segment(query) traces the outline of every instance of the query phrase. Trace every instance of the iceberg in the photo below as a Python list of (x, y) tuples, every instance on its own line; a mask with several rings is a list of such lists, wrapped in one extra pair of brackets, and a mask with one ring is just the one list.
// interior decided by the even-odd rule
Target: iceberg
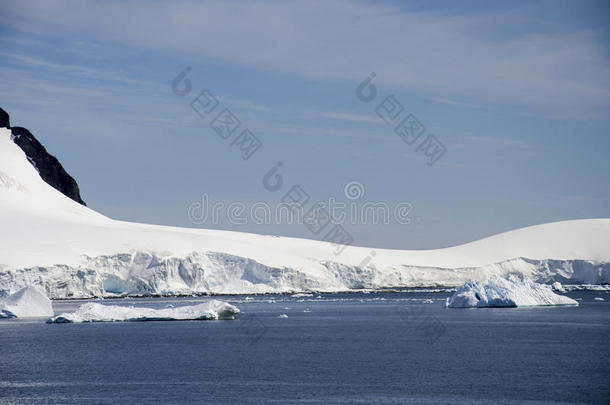
[(51, 301), (47, 296), (35, 288), (31, 287), (25, 287), (15, 293), (0, 301), (0, 318), (45, 317), (53, 316), (54, 314)]
[(72, 323), (97, 322), (153, 321), (188, 320), (232, 320), (240, 312), (238, 308), (226, 302), (218, 300), (212, 300), (201, 304), (188, 306), (174, 307), (169, 307), (161, 309), (142, 307), (111, 305), (104, 305), (97, 303), (88, 303), (80, 306), (75, 312), (69, 313), (63, 313), (48, 320), (47, 323)]
[(489, 279), (486, 284), (476, 281), (470, 281), (461, 286), (457, 290), (451, 297), (447, 298), (446, 306), (450, 308), (512, 307), (533, 306), (578, 305), (578, 302), (568, 297), (556, 294), (549, 285), (535, 283), (527, 279), (520, 280), (513, 276), (508, 278), (504, 278), (496, 276)]

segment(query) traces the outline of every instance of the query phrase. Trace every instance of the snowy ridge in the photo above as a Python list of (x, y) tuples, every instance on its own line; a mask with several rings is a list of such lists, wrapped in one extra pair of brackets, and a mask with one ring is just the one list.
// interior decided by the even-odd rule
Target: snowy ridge
[(203, 293), (251, 293), (317, 291), (341, 291), (360, 288), (419, 287), (455, 287), (469, 280), (484, 280), (494, 275), (522, 274), (536, 281), (548, 283), (555, 281), (567, 284), (593, 284), (610, 283), (610, 219), (593, 219), (558, 222), (519, 229), (451, 248), (431, 250), (401, 250), (375, 249), (376, 255), (368, 265), (362, 266), (363, 260), (370, 255), (371, 249), (349, 246), (339, 255), (335, 255), (335, 246), (327, 242), (284, 237), (274, 237), (235, 232), (149, 225), (113, 220), (73, 201), (44, 182), (19, 147), (10, 140), (10, 130), (0, 129), (0, 281), (0, 297), (29, 285), (38, 286), (53, 298), (151, 294), (159, 295)]

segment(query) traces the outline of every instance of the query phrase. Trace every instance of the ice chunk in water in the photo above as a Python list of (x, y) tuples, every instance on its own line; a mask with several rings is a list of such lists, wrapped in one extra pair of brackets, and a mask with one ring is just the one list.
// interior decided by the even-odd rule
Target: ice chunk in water
[(190, 320), (205, 320), (228, 319), (235, 319), (235, 315), (240, 312), (238, 308), (226, 302), (218, 300), (211, 300), (201, 304), (189, 306), (173, 307), (158, 309), (142, 307), (111, 305), (104, 305), (96, 303), (88, 303), (80, 306), (75, 312), (69, 313), (63, 313), (48, 320), (47, 323), (69, 323), (92, 322), (149, 321)]
[(32, 287), (26, 287), (0, 301), (0, 318), (29, 317), (45, 317), (54, 316), (51, 300), (44, 294), (38, 290)]
[(535, 283), (526, 279), (520, 280), (515, 277), (504, 278), (496, 276), (489, 279), (486, 284), (476, 281), (471, 281), (458, 288), (456, 292), (447, 300), (446, 306), (453, 308), (488, 307), (509, 307), (532, 306), (569, 305), (578, 305), (578, 302), (568, 297), (554, 293), (551, 286)]

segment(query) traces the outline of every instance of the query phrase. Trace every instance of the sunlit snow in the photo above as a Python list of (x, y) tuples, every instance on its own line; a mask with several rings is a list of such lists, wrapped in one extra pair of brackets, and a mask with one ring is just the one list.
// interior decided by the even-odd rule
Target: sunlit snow
[(63, 313), (48, 320), (49, 323), (67, 323), (100, 322), (145, 321), (193, 320), (203, 320), (234, 319), (236, 315), (240, 312), (238, 308), (228, 303), (218, 300), (212, 300), (201, 304), (188, 306), (171, 307), (159, 309), (142, 307), (111, 305), (105, 305), (97, 303), (89, 303), (81, 305), (75, 312), (69, 313)]
[(551, 286), (535, 283), (528, 280), (520, 280), (515, 277), (503, 278), (495, 276), (491, 278), (485, 283), (474, 281), (468, 282), (459, 288), (451, 297), (447, 298), (447, 306), (451, 308), (514, 307), (531, 306), (578, 305), (578, 302), (568, 297), (557, 294), (552, 290)]
[(51, 300), (45, 295), (35, 288), (30, 287), (26, 287), (0, 301), (0, 318), (44, 317), (53, 316), (53, 310)]
[(369, 257), (371, 249), (352, 246), (337, 254), (337, 246), (329, 242), (224, 231), (150, 225), (113, 220), (75, 202), (44, 182), (18, 146), (11, 141), (9, 129), (1, 128), (0, 133), (0, 254), (0, 298), (27, 286), (37, 287), (53, 298), (75, 298), (147, 295), (189, 295), (194, 293), (237, 294), (272, 293), (300, 293), (366, 290), (394, 287), (456, 287), (470, 280), (484, 280), (495, 275), (521, 274), (537, 282), (550, 283), (557, 281), (566, 284), (595, 284), (610, 283), (610, 219), (594, 219), (558, 222), (519, 229), (455, 247), (431, 250), (401, 250), (375, 249), (376, 255), (370, 263), (362, 265), (364, 259)]

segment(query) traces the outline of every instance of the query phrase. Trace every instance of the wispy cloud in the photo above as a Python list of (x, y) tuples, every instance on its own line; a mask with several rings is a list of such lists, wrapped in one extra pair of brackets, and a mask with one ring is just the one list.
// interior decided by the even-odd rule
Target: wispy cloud
[(30, 56), (0, 51), (0, 57), (6, 58), (18, 62), (20, 66), (32, 68), (41, 68), (53, 71), (60, 74), (76, 79), (94, 79), (108, 82), (125, 84), (130, 85), (140, 85), (151, 86), (151, 82), (132, 77), (115, 69), (98, 69), (80, 65), (56, 63), (43, 58), (32, 57)]
[(344, 138), (369, 140), (376, 143), (383, 142), (400, 142), (400, 138), (391, 132), (383, 131), (376, 132), (355, 130), (346, 128), (342, 128), (306, 125), (274, 123), (262, 123), (256, 123), (257, 130), (278, 134), (311, 138), (312, 137), (323, 137), (327, 139), (330, 137), (339, 137)]
[(275, 111), (270, 107), (257, 103), (252, 102), (248, 100), (240, 99), (224, 96), (217, 96), (217, 99), (222, 102), (248, 110), (263, 112), (269, 113)]
[(368, 115), (362, 115), (354, 114), (346, 112), (327, 112), (325, 113), (319, 114), (323, 117), (329, 118), (342, 121), (355, 122), (371, 123), (378, 124), (382, 123), (381, 118)]
[(467, 136), (464, 138), (470, 141), (481, 143), (484, 143), (490, 145), (502, 147), (520, 147), (528, 145), (526, 142), (519, 140), (504, 138), (493, 137), (471, 136)]
[(489, 105), (482, 104), (476, 103), (472, 103), (465, 101), (459, 101), (446, 98), (442, 97), (425, 97), (429, 100), (445, 104), (457, 106), (462, 107), (475, 108), (479, 109), (483, 108), (484, 109), (488, 109)]
[[(588, 116), (591, 110), (606, 112), (610, 107), (610, 66), (606, 45), (596, 32), (568, 28), (558, 24), (536, 25), (522, 12), (489, 12), (466, 15), (411, 11), (398, 5), (339, 0), (334, 2), (317, 1), (303, 2), (252, 2), (235, 4), (223, 1), (166, 3), (162, 2), (147, 2), (144, 8), (140, 2), (121, 3), (85, 1), (81, 2), (59, 1), (3, 2), (3, 10), (35, 24), (26, 24), (43, 33), (85, 36), (94, 41), (101, 40), (144, 47), (155, 51), (180, 52), (189, 55), (296, 74), (319, 79), (360, 80), (371, 71), (376, 71), (378, 83), (407, 89), (463, 104), (511, 103), (531, 112), (577, 117)], [(524, 26), (517, 34), (501, 35), (515, 26)], [(8, 20), (16, 30), (22, 27)]]

